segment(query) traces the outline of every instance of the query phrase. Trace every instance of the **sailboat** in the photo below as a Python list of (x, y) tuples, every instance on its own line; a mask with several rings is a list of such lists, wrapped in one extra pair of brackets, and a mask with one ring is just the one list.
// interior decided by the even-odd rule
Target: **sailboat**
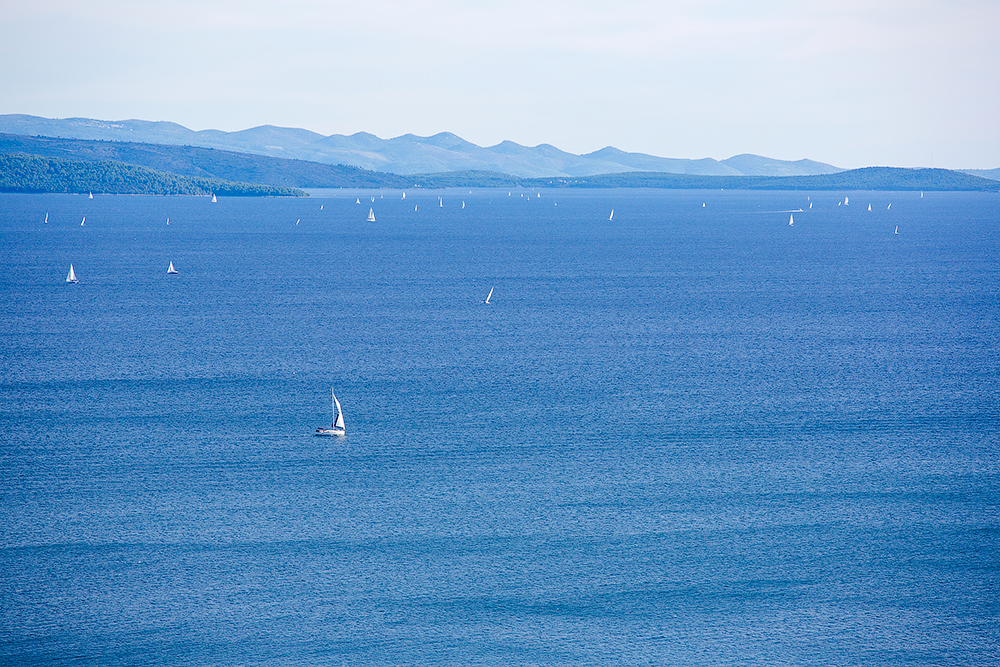
[(75, 273), (73, 265), (71, 264), (68, 275), (66, 279), (66, 283), (79, 283)]
[(402, 194), (402, 199), (404, 199), (404, 201), (406, 197), (406, 193), (404, 191)]
[(356, 204), (360, 204), (360, 198), (357, 198), (356, 200)]
[(47, 212), (45, 218), (44, 223), (46, 223), (47, 225), (48, 221), (49, 215)]
[(215, 194), (213, 193), (211, 201), (213, 203), (217, 203), (217, 198)]
[(439, 207), (443, 207), (443, 201), (442, 197), (439, 196)]
[(170, 224), (169, 217), (167, 217), (166, 220), (166, 225), (169, 225)]
[(614, 214), (614, 209), (611, 209), (611, 211), (608, 219), (609, 219), (610, 222), (613, 218)]
[(794, 223), (793, 214), (790, 214), (789, 226), (792, 226)]
[(812, 202), (810, 202), (809, 207), (809, 209), (811, 209), (813, 205)]
[(370, 210), (367, 219), (368, 222), (375, 222), (375, 216), (373, 211), (374, 210), (370, 208)]
[(81, 226), (84, 226), (86, 218), (85, 216), (84, 216), (81, 222)]
[(490, 304), (490, 300), (492, 296), (495, 287), (491, 287), (490, 291), (484, 303), (486, 304)]
[(871, 205), (870, 203), (868, 206), (868, 211), (870, 212), (872, 210)]
[(93, 195), (92, 192), (90, 192), (88, 197), (89, 199), (93, 199)]
[(895, 226), (894, 234), (898, 235), (898, 225)]
[(331, 388), (332, 397), (333, 423), (330, 428), (316, 428), (315, 436), (344, 436), (346, 431), (343, 413), (339, 402), (335, 395), (333, 388)]
[(890, 202), (887, 206), (887, 210), (890, 209), (891, 209), (891, 204)]
[(849, 197), (846, 197), (845, 195), (844, 204), (845, 205), (849, 205)]
[(462, 202), (462, 207), (460, 208), (464, 209), (465, 207), (465, 201)]
[(179, 272), (175, 269), (173, 263), (172, 265), (172, 261), (170, 261), (169, 266), (167, 272), (167, 274), (178, 274)]

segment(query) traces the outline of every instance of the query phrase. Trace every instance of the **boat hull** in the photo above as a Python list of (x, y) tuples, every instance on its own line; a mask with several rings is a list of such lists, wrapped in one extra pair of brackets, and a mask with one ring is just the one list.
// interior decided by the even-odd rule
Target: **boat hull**
[(326, 429), (322, 428), (318, 428), (314, 435), (319, 436), (337, 436), (341, 437), (345, 435), (345, 430), (343, 429), (334, 428)]

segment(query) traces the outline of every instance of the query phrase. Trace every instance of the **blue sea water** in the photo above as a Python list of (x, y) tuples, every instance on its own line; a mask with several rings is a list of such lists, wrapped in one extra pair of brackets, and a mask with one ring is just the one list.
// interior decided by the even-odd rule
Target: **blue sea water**
[[(986, 665), (1000, 654), (1000, 203), (997, 194), (649, 191), (446, 191), (320, 191), (305, 200), (0, 194), (0, 664), (159, 665), (568, 664), (635, 665)], [(331, 420), (330, 386), (344, 405), (348, 434), (343, 439), (311, 436)], [(81, 282), (64, 283), (71, 262)]]

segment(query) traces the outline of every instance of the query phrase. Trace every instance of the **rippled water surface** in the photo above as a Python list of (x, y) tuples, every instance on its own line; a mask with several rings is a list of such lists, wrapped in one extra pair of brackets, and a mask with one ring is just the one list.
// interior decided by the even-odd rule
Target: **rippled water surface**
[[(995, 661), (1000, 643), (1000, 397), (1000, 198), (991, 193), (555, 191), (323, 192), (306, 199), (227, 199), (0, 194), (0, 662), (11, 664), (305, 665), (372, 664), (966, 665)], [(348, 434), (343, 439), (312, 437), (314, 428), (330, 424), (330, 386), (344, 405)], [(71, 262), (80, 283), (64, 283)]]

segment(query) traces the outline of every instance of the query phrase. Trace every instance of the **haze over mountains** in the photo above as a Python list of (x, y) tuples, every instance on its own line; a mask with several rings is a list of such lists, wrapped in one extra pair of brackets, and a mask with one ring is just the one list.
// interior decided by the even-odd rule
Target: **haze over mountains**
[(500, 172), (526, 178), (541, 177), (574, 177), (642, 171), (697, 175), (742, 176), (805, 176), (839, 173), (843, 169), (811, 160), (785, 161), (753, 155), (738, 155), (726, 160), (665, 158), (639, 153), (630, 153), (609, 147), (584, 155), (574, 155), (547, 144), (529, 147), (508, 141), (489, 147), (481, 147), (447, 132), (424, 138), (409, 134), (385, 140), (368, 133), (326, 136), (303, 129), (262, 126), (236, 132), (212, 130), (194, 131), (172, 122), (135, 120), (107, 121), (81, 118), (51, 119), (19, 114), (0, 115), (0, 133), (35, 136), (204, 147), (336, 165), (341, 164), (397, 174), (423, 174), (473, 170)]

